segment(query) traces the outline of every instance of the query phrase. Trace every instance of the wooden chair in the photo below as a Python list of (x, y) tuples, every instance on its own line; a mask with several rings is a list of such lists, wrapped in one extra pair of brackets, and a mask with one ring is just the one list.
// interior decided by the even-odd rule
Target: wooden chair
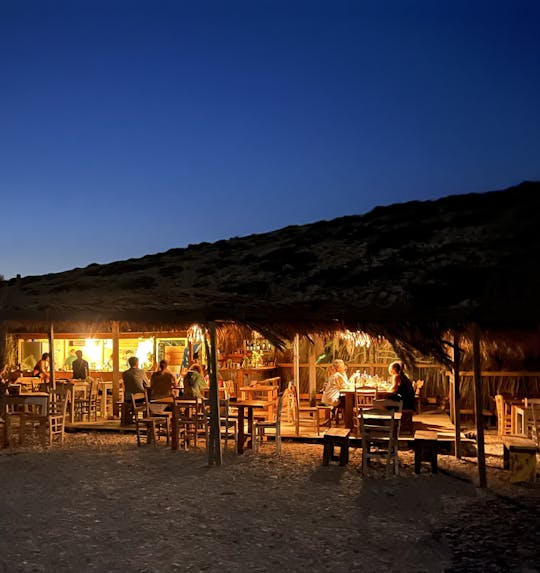
[(66, 416), (67, 400), (65, 396), (63, 399), (49, 401), (49, 407), (47, 419), (48, 443), (52, 446), (55, 436), (59, 436), (60, 445), (63, 445), (64, 441), (65, 421)]
[(97, 383), (92, 377), (87, 379), (89, 385), (85, 394), (81, 393), (74, 398), (75, 418), (79, 421), (83, 421), (86, 416), (88, 421), (97, 421), (98, 401), (98, 392)]
[(374, 400), (376, 399), (377, 393), (376, 388), (371, 391), (359, 391), (355, 390), (354, 402), (353, 407), (353, 429), (357, 437), (360, 437), (360, 427), (358, 419), (361, 410), (372, 409)]
[(199, 398), (195, 398), (195, 405), (188, 406), (179, 408), (179, 415), (177, 423), (180, 434), (183, 438), (184, 449), (187, 450), (192, 441), (196, 448), (197, 446), (199, 437), (204, 437), (206, 445), (208, 442), (209, 431), (208, 424), (208, 418), (209, 414), (205, 400)]
[(284, 399), (285, 391), (278, 396), (277, 409), (275, 419), (271, 421), (269, 420), (253, 421), (253, 431), (252, 440), (253, 450), (257, 453), (264, 440), (266, 429), (275, 429), (275, 438), (276, 452), (279, 456), (281, 452), (281, 422)]
[(422, 403), (422, 389), (424, 386), (424, 380), (416, 380), (413, 384), (415, 395), (415, 409), (417, 413), (421, 413)]
[(140, 448), (141, 442), (141, 436), (146, 435), (147, 443), (156, 446), (161, 430), (165, 429), (166, 441), (167, 445), (169, 444), (170, 428), (170, 415), (153, 415), (150, 411), (147, 393), (146, 391), (143, 393), (136, 393), (131, 395), (132, 405), (137, 437), (137, 444)]
[[(228, 441), (231, 436), (233, 438), (235, 450), (237, 443), (237, 418), (232, 416), (230, 409), (230, 402), (229, 398), (219, 398), (219, 403), (218, 403), (220, 418), (219, 417), (220, 425), (220, 435), (224, 437), (224, 445), (226, 450), (228, 447)], [(209, 401), (205, 399), (205, 408), (207, 416), (207, 421), (205, 426), (207, 434), (206, 439), (207, 445), (209, 440), (210, 422), (210, 414)]]
[(225, 449), (227, 449), (230, 435), (230, 431), (232, 428), (232, 436), (235, 449), (236, 449), (238, 428), (237, 423), (237, 418), (232, 417), (230, 409), (230, 402), (229, 398), (219, 399), (220, 421), (220, 427), (223, 431)]
[(376, 417), (381, 414), (381, 410), (360, 410), (359, 416), (360, 430), (362, 441), (362, 474), (365, 474), (367, 469), (369, 460), (374, 459), (381, 459), (385, 461), (386, 469), (386, 477), (389, 477), (392, 471), (396, 476), (398, 473), (399, 462), (398, 457), (398, 445), (399, 427), (393, 410), (386, 411), (384, 417)]
[(495, 400), (497, 416), (497, 432), (499, 436), (507, 435), (511, 434), (511, 405), (506, 402), (502, 394), (495, 395)]
[[(290, 381), (288, 387), (284, 392), (284, 407), (286, 408), (288, 416), (288, 421), (292, 419), (292, 422), (295, 426), (295, 431), (296, 435), (300, 435), (300, 425), (311, 425), (314, 430), (320, 435), (320, 425), (331, 425), (331, 417), (326, 418), (326, 411), (332, 412), (332, 407), (320, 404), (313, 406), (301, 402), (300, 396), (294, 383)], [(321, 424), (321, 417), (324, 419)]]
[(13, 397), (5, 406), (4, 416), (5, 420), (5, 444), (11, 448), (24, 445), (25, 431), (25, 424), (24, 419), (26, 411), (25, 401), (24, 398), (19, 398)]
[(530, 405), (532, 413), (532, 423), (531, 434), (532, 438), (535, 442), (538, 449), (540, 449), (540, 402), (536, 403), (531, 403)]
[(233, 380), (224, 380), (223, 383), (223, 388), (225, 392), (225, 396), (223, 397), (227, 398), (236, 397), (235, 385)]
[(43, 447), (52, 446), (55, 436), (60, 436), (60, 444), (63, 445), (67, 401), (65, 397), (62, 399), (55, 399), (53, 394), (47, 403), (47, 410), (43, 411), (41, 407), (37, 407), (33, 405), (26, 404), (21, 408), (15, 406), (12, 411), (6, 414), (7, 422), (6, 426), (8, 443), (12, 447), (17, 444), (23, 447), (28, 438), (38, 438)]

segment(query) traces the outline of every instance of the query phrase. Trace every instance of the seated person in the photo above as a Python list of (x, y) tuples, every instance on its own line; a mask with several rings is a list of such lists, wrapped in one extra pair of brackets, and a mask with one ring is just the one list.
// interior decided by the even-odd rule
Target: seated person
[(343, 397), (341, 395), (341, 390), (348, 386), (348, 380), (346, 372), (347, 367), (342, 359), (336, 359), (333, 362), (329, 370), (331, 373), (323, 390), (321, 399), (321, 403), (325, 405), (333, 406), (332, 412), (332, 416), (335, 416), (337, 409), (343, 409), (344, 405)]
[(166, 360), (161, 360), (159, 363), (159, 369), (151, 375), (150, 382), (151, 399), (155, 400), (156, 399), (171, 397), (173, 396), (173, 390), (176, 386), (176, 380), (174, 374), (168, 370), (168, 364)]
[(398, 362), (392, 362), (389, 367), (389, 372), (392, 377), (392, 386), (391, 393), (388, 397), (389, 400), (403, 401), (403, 410), (415, 410), (415, 395), (414, 388), (410, 380), (403, 371), (402, 365)]
[(207, 383), (201, 373), (201, 367), (197, 364), (193, 364), (189, 370), (186, 373), (183, 380), (184, 387), (183, 398), (191, 398), (189, 399), (197, 398), (201, 399), (203, 396), (203, 390), (207, 387)]
[(43, 382), (48, 382), (50, 378), (49, 369), (49, 353), (43, 353), (41, 358), (36, 364), (33, 369), (32, 375), (35, 377), (39, 377)]
[[(131, 403), (131, 398), (132, 394), (143, 393), (150, 386), (145, 372), (139, 368), (139, 359), (135, 356), (131, 356), (128, 361), (130, 368), (122, 373), (122, 378), (124, 386), (124, 402)], [(144, 398), (140, 401), (144, 402)]]

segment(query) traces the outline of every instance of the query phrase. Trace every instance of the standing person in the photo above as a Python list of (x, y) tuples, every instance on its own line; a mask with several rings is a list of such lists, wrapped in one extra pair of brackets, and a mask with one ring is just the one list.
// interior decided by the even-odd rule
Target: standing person
[(77, 358), (75, 351), (72, 347), (69, 351), (69, 356), (65, 359), (64, 367), (67, 371), (68, 370), (72, 369), (73, 363)]
[(411, 381), (404, 373), (402, 364), (398, 362), (394, 362), (389, 365), (389, 373), (392, 377), (392, 385), (391, 394), (387, 399), (395, 400), (403, 402), (403, 410), (414, 410), (415, 406), (415, 395), (414, 388)]
[(83, 355), (81, 350), (77, 350), (75, 354), (76, 354), (76, 359), (72, 362), (73, 378), (78, 379), (85, 380), (90, 374), (89, 365), (87, 361), (82, 358)]
[(49, 369), (49, 353), (43, 353), (41, 358), (36, 364), (33, 369), (32, 375), (39, 378), (45, 382), (48, 382), (50, 378)]
[(149, 386), (149, 382), (145, 372), (139, 368), (139, 360), (136, 356), (132, 356), (128, 359), (129, 369), (122, 373), (122, 378), (124, 386), (124, 402), (131, 403), (131, 395), (144, 392)]

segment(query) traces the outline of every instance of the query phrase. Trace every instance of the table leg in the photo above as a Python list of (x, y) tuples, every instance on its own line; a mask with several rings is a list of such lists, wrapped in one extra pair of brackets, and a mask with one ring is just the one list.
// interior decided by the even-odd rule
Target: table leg
[(422, 446), (419, 441), (415, 440), (413, 447), (414, 449), (414, 473), (419, 474), (421, 470), (422, 452)]
[(353, 411), (354, 393), (349, 392), (344, 394), (345, 398), (344, 415), (344, 424), (346, 428), (353, 429)]
[(244, 408), (239, 406), (238, 409), (238, 429), (237, 446), (237, 450), (238, 454), (243, 454), (244, 448), (245, 433), (244, 432)]
[(177, 404), (173, 402), (172, 410), (171, 433), (172, 433), (171, 446), (171, 450), (179, 450), (179, 408)]
[(70, 423), (74, 423), (75, 410), (74, 399), (75, 392), (73, 387), (69, 392), (70, 396)]
[(253, 412), (253, 408), (248, 408), (248, 426), (249, 440), (247, 445), (248, 449), (253, 447), (253, 418), (254, 416)]
[(100, 411), (102, 419), (107, 419), (107, 414), (106, 409), (107, 399), (106, 390), (103, 386), (101, 389), (101, 404)]

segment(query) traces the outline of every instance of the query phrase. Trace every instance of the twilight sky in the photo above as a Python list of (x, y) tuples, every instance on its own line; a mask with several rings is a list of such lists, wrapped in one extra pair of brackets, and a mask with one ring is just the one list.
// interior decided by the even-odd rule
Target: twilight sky
[(195, 243), (273, 230), (284, 226), (367, 212), (377, 205), (502, 188), (527, 180), (540, 179), (540, 5), (539, 1), (401, 0), (390, 1), (200, 0), (1, 0), (0, 5), (0, 186), (2, 202), (0, 274), (6, 277), (47, 273), (145, 255)]

